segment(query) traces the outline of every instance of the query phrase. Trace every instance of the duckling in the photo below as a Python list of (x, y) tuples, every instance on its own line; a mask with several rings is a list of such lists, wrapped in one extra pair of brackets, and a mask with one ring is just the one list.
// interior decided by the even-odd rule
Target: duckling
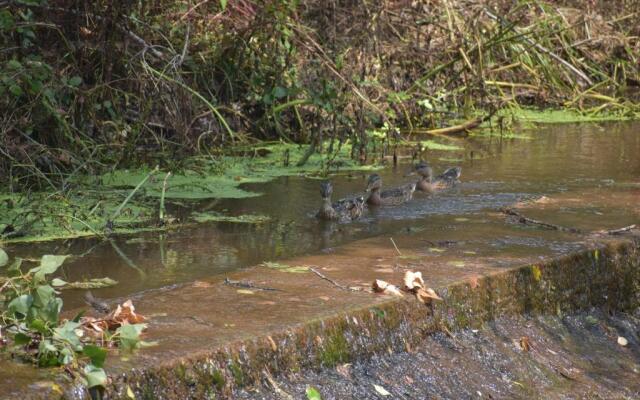
[(371, 192), (366, 202), (370, 205), (376, 206), (383, 205), (398, 205), (406, 202), (412, 199), (413, 194), (416, 188), (416, 184), (414, 183), (407, 184), (400, 187), (381, 191), (382, 182), (380, 176), (377, 174), (371, 174), (368, 179), (366, 191)]
[(344, 199), (331, 203), (331, 197), (333, 190), (332, 182), (323, 182), (320, 187), (320, 193), (322, 197), (322, 204), (316, 215), (317, 219), (328, 220), (333, 220), (348, 221), (358, 219), (362, 214), (364, 210), (364, 198), (360, 196), (354, 198)]

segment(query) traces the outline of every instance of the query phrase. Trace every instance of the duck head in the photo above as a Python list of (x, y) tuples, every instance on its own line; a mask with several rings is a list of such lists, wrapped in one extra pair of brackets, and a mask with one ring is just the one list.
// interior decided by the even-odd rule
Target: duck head
[(327, 181), (326, 182), (322, 182), (320, 186), (320, 193), (322, 198), (325, 199), (329, 199), (331, 196), (333, 191), (333, 187), (331, 182)]
[(382, 182), (380, 176), (377, 174), (373, 174), (371, 175), (370, 175), (367, 181), (367, 185), (366, 190), (368, 192), (372, 192), (381, 188)]

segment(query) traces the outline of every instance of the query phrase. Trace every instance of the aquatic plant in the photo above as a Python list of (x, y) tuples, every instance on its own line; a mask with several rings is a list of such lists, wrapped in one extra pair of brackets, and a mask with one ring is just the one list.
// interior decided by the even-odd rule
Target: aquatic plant
[[(82, 313), (69, 320), (61, 318), (63, 302), (57, 289), (69, 284), (61, 279), (52, 277), (68, 257), (61, 255), (43, 255), (38, 266), (23, 271), (23, 260), (18, 258), (6, 269), (7, 276), (0, 289), (0, 337), (3, 346), (8, 346), (15, 356), (42, 367), (66, 366), (66, 370), (83, 381), (87, 388), (98, 388), (106, 386), (107, 376), (103, 368), (107, 355), (107, 350), (102, 346), (117, 342), (124, 349), (133, 349), (145, 343), (140, 340), (140, 334), (146, 325), (133, 323), (118, 326), (114, 333), (107, 328), (101, 331), (100, 346), (94, 337), (88, 335), (87, 321), (96, 324), (95, 320), (82, 317)], [(5, 251), (0, 248), (0, 268), (8, 264), (9, 259)], [(109, 321), (111, 317), (107, 316), (101, 321)]]

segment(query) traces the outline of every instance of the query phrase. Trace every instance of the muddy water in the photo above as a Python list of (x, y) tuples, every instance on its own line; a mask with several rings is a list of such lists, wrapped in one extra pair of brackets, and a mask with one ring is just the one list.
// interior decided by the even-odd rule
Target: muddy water
[[(117, 287), (96, 291), (99, 296), (113, 298), (224, 273), (261, 262), (315, 253), (331, 252), (338, 246), (368, 237), (413, 234), (432, 244), (441, 241), (480, 241), (473, 251), (482, 252), (482, 247), (503, 249), (513, 256), (546, 247), (555, 255), (570, 250), (578, 244), (551, 235), (526, 235), (527, 228), (515, 225), (510, 233), (494, 234), (503, 223), (495, 218), (495, 209), (520, 203), (525, 214), (528, 201), (542, 198), (530, 216), (559, 224), (589, 230), (620, 227), (640, 221), (640, 125), (636, 123), (556, 125), (525, 132), (528, 138), (509, 139), (498, 136), (454, 140), (449, 143), (460, 147), (460, 151), (430, 152), (426, 155), (437, 172), (455, 164), (463, 167), (462, 182), (457, 188), (430, 196), (417, 194), (413, 201), (400, 207), (377, 209), (353, 224), (318, 223), (312, 216), (319, 204), (318, 181), (299, 177), (284, 178), (268, 184), (251, 185), (250, 189), (264, 193), (259, 197), (241, 200), (228, 200), (200, 203), (196, 208), (223, 211), (235, 215), (247, 213), (269, 215), (271, 222), (259, 225), (224, 223), (213, 223), (174, 232), (117, 238), (112, 243), (87, 239), (33, 246), (15, 246), (8, 249), (12, 253), (32, 257), (48, 253), (83, 255), (65, 265), (63, 273), (68, 281), (108, 276), (121, 282)], [(341, 174), (333, 178), (336, 197), (363, 192), (366, 176), (362, 174)], [(411, 160), (402, 158), (399, 167), (390, 166), (380, 171), (384, 185), (391, 186), (411, 181), (405, 176)], [(67, 307), (81, 305), (78, 293), (65, 292)]]

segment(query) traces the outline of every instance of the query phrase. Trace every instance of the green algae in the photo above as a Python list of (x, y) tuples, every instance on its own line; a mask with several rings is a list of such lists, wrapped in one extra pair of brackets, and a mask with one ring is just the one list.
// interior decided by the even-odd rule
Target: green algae
[[(309, 146), (282, 143), (270, 145), (247, 147), (241, 155), (223, 155), (216, 158), (197, 157), (191, 160), (195, 168), (191, 170), (173, 173), (168, 179), (165, 194), (165, 199), (176, 199), (243, 198), (259, 196), (260, 193), (247, 190), (239, 187), (244, 184), (255, 183), (264, 183), (283, 176), (328, 174), (346, 170), (351, 171), (369, 171), (379, 169), (377, 165), (362, 165), (351, 159), (351, 145), (346, 143), (330, 152), (327, 148), (328, 144), (323, 145), (323, 154), (316, 153), (310, 156), (305, 164), (301, 166), (297, 164), (303, 157)], [(139, 169), (137, 170), (119, 170), (102, 175), (99, 179), (99, 184), (105, 187), (131, 188), (150, 173), (150, 169)], [(164, 181), (157, 177), (148, 182), (144, 189), (146, 196), (159, 198), (163, 191)]]
[(286, 264), (282, 264), (274, 262), (263, 262), (261, 265), (267, 268), (269, 268), (284, 272), (295, 273), (305, 273), (309, 271), (309, 268), (305, 266), (291, 266)]
[[(4, 194), (5, 201), (0, 202), (0, 232), (5, 233), (0, 237), (0, 241), (9, 242), (28, 242), (105, 235), (105, 228), (112, 215), (119, 207), (129, 191), (114, 190), (107, 193), (80, 190), (66, 195), (52, 194), (41, 192), (25, 196)], [(148, 228), (154, 221), (155, 205), (144, 200), (127, 203), (112, 222), (111, 232), (128, 233), (137, 232), (142, 228)]]
[(190, 217), (197, 222), (201, 223), (208, 222), (228, 222), (237, 223), (260, 224), (268, 222), (271, 220), (270, 217), (263, 215), (256, 215), (250, 214), (234, 216), (230, 216), (215, 212), (193, 212)]
[(623, 109), (617, 112), (584, 112), (574, 109), (543, 109), (545, 110), (530, 108), (506, 108), (497, 113), (498, 117), (509, 117), (518, 122), (542, 124), (574, 123), (589, 122), (622, 121), (636, 119), (640, 117), (637, 113), (633, 113)]
[[(75, 177), (73, 184), (75, 190), (63, 194), (43, 192), (31, 193), (27, 196), (0, 192), (0, 242), (30, 242), (118, 234), (125, 234), (168, 229), (167, 219), (159, 220), (160, 201), (174, 202), (229, 198), (237, 199), (260, 196), (260, 193), (244, 189), (242, 185), (250, 183), (264, 183), (280, 177), (297, 175), (315, 176), (344, 171), (371, 171), (381, 167), (377, 165), (362, 165), (351, 159), (351, 145), (348, 141), (340, 146), (336, 142), (331, 150), (328, 142), (323, 145), (321, 151), (310, 156), (304, 165), (299, 165), (309, 146), (281, 143), (233, 149), (234, 154), (214, 157), (194, 157), (183, 162), (190, 168), (167, 175), (164, 171), (153, 173), (157, 168), (142, 168), (135, 170), (116, 170), (97, 177)], [(231, 216), (216, 212), (194, 213), (189, 219), (196, 222), (264, 223), (269, 220), (267, 216), (259, 215)]]
[(464, 150), (464, 148), (456, 145), (446, 144), (433, 140), (425, 140), (418, 143), (425, 149), (439, 151), (460, 151)]

